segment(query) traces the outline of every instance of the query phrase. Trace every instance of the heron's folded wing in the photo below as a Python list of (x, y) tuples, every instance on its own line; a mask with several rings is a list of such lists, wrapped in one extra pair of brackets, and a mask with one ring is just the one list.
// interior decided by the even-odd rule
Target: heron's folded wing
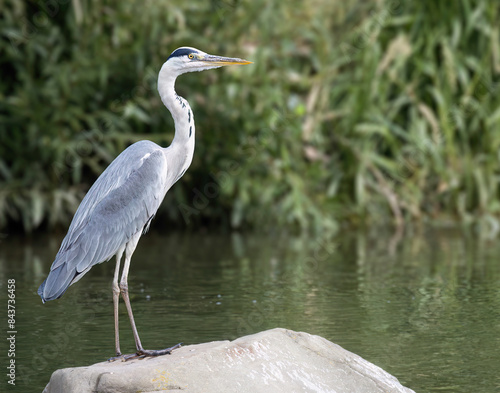
[[(75, 216), (76, 224), (71, 226), (52, 265), (50, 274), (40, 288), (42, 298), (47, 301), (60, 297), (68, 287), (79, 275), (84, 274), (94, 265), (110, 259), (136, 233), (143, 230), (155, 214), (164, 197), (167, 190), (166, 180), (167, 176), (166, 160), (161, 150), (155, 150), (142, 157), (140, 166), (131, 171), (119, 184), (106, 193), (101, 192), (105, 185), (110, 183), (113, 175), (119, 176), (119, 170), (106, 170), (92, 187), (93, 192), (87, 200), (82, 201), (82, 205), (86, 202), (87, 207), (92, 206), (91, 211), (86, 214), (84, 219)], [(96, 201), (96, 195), (100, 195), (100, 200)], [(119, 163), (118, 157), (112, 164)]]

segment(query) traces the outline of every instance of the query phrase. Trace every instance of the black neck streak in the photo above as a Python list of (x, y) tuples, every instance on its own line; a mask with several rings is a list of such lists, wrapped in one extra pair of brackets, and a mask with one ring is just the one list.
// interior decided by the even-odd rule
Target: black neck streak
[(180, 96), (176, 95), (176, 99), (180, 104), (183, 107), (181, 108), (186, 108), (186, 105), (184, 101)]

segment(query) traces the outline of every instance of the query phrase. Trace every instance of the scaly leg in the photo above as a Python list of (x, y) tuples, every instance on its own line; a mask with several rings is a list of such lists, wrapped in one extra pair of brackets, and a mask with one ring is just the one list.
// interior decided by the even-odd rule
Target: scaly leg
[(142, 346), (138, 333), (135, 322), (130, 302), (128, 290), (128, 274), (130, 266), (131, 257), (136, 247), (141, 234), (140, 232), (133, 236), (127, 244), (125, 251), (125, 260), (121, 278), (119, 285), (122, 297), (124, 301), (130, 321), (137, 350), (139, 350)]
[(114, 315), (115, 333), (115, 341), (116, 357), (108, 359), (111, 361), (121, 358), (122, 354), (120, 349), (119, 338), (119, 302), (120, 290), (118, 282), (120, 265), (122, 256), (125, 248), (121, 248), (116, 255), (116, 264), (112, 286), (113, 296)]
[(116, 257), (117, 261), (116, 262), (116, 266), (112, 285), (113, 291), (114, 318), (115, 326), (115, 342), (116, 356), (120, 356), (121, 354), (120, 346), (119, 341), (119, 302), (120, 290), (118, 282), (120, 263), (121, 258), (124, 250), (122, 248), (118, 253)]
[(132, 355), (128, 355), (123, 358), (126, 360), (136, 357), (153, 356), (159, 356), (172, 353), (170, 352), (182, 345), (178, 344), (172, 347), (161, 350), (145, 350), (142, 345), (139, 336), (136, 326), (130, 302), (128, 291), (128, 274), (132, 255), (137, 245), (139, 239), (142, 233), (139, 233), (133, 236), (126, 246), (125, 255), (125, 260), (122, 274), (120, 282), (120, 290), (127, 309), (132, 329), (137, 351), (137, 353)]

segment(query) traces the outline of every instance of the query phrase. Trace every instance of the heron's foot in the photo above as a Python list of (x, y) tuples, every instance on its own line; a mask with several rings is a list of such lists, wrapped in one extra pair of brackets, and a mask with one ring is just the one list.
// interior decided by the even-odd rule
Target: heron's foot
[(162, 350), (145, 350), (143, 349), (136, 352), (136, 353), (124, 355), (120, 354), (107, 360), (112, 363), (113, 361), (120, 360), (124, 362), (129, 360), (136, 359), (142, 359), (146, 357), (153, 357), (171, 354), (173, 350), (177, 349), (181, 347), (182, 343), (173, 346)]
[(136, 354), (139, 357), (151, 357), (160, 356), (173, 353), (172, 352), (172, 351), (181, 347), (182, 343), (180, 343), (168, 348), (160, 350), (145, 350), (143, 349), (138, 351)]
[(113, 362), (118, 360), (122, 360), (123, 362), (123, 358), (128, 355), (126, 355), (120, 354), (122, 353), (117, 353), (115, 357), (112, 357), (107, 360), (109, 362)]

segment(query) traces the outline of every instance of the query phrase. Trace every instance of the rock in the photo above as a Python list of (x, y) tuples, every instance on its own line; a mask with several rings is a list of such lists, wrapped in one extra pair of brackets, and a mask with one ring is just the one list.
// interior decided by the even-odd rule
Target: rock
[(396, 392), (415, 393), (410, 389), (403, 387), (396, 378), (364, 359), (319, 336), (278, 328), (239, 338), (233, 341), (222, 341), (186, 346), (176, 350), (172, 354), (154, 358), (138, 359), (125, 362), (104, 362), (85, 367), (61, 369), (53, 373), (43, 393), (64, 393), (77, 392), (86, 393), (171, 392), (176, 391), (214, 393), (232, 392), (243, 393), (270, 392), (274, 393), (287, 392), (342, 392), (357, 393)]

